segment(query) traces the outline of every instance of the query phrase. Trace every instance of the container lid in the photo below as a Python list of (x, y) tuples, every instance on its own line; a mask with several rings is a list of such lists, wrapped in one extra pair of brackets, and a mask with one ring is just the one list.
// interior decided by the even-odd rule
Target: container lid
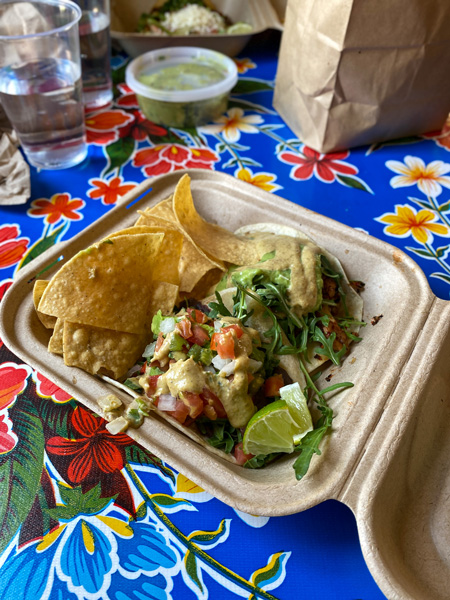
[[(221, 53), (208, 49), (196, 47), (173, 47), (155, 50), (144, 54), (131, 61), (126, 70), (126, 84), (137, 94), (155, 100), (166, 102), (192, 102), (204, 100), (228, 93), (233, 88), (237, 81), (237, 68), (233, 60)], [(172, 89), (178, 85), (185, 89)], [(170, 80), (175, 81), (176, 85), (171, 85)], [(167, 76), (167, 87), (164, 80)], [(148, 80), (142, 81), (142, 76)]]

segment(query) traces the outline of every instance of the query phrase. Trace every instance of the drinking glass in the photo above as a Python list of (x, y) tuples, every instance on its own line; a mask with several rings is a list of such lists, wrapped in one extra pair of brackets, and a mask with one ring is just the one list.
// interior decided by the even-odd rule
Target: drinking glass
[(85, 108), (89, 111), (95, 110), (106, 105), (111, 102), (113, 96), (110, 64), (111, 56), (110, 27), (110, 7), (109, 0), (74, 0), (82, 10), (82, 16), (79, 27), (83, 92)]
[(78, 25), (81, 15), (81, 9), (69, 0), (13, 0), (0, 3), (0, 101), (12, 125), (16, 130), (23, 149), (30, 163), (39, 169), (58, 169), (67, 168), (81, 162), (87, 154), (82, 96)]

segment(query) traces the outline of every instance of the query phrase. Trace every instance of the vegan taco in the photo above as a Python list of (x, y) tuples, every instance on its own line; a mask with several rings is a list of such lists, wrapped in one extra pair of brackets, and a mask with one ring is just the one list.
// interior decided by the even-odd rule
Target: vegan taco
[(163, 315), (160, 310), (153, 319), (152, 326), (154, 340), (144, 351), (145, 361), (136, 375), (125, 382), (136, 392), (135, 400), (119, 422), (126, 428), (134, 414), (139, 426), (142, 417), (154, 411), (200, 444), (214, 448), (226, 459), (242, 465), (254, 456), (244, 453), (242, 444), (245, 428), (256, 413), (279, 396), (280, 388), (296, 382), (304, 389), (306, 382), (294, 355), (276, 356), (269, 352), (264, 334), (260, 329), (262, 318), (248, 312), (240, 318), (218, 313), (221, 308), (226, 313), (225, 304), (231, 304), (233, 290), (222, 293), (220, 305), (211, 298), (208, 304), (181, 309), (176, 315)]

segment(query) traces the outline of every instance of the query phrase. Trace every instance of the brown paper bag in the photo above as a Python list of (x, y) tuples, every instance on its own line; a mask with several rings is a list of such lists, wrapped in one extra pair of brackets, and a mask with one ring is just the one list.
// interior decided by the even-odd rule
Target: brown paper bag
[(450, 111), (450, 0), (288, 0), (285, 28), (282, 38), (274, 97), (274, 107), (289, 126), (305, 144), (320, 152), (327, 152), (438, 130), (442, 127)]

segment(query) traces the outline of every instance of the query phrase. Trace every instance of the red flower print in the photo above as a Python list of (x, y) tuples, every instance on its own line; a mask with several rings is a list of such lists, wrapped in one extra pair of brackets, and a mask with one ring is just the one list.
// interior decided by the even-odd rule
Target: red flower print
[(0, 285), (0, 301), (1, 301), (6, 293), (6, 292), (12, 284), (14, 282), (11, 280), (4, 280)]
[(305, 146), (303, 149), (303, 156), (292, 152), (284, 152), (280, 154), (280, 159), (285, 163), (297, 165), (291, 171), (291, 178), (298, 180), (305, 180), (310, 179), (313, 175), (325, 183), (331, 183), (335, 181), (336, 173), (348, 175), (356, 175), (358, 171), (356, 167), (342, 161), (350, 155), (348, 151), (337, 152), (326, 154), (321, 154), (310, 148)]
[(72, 484), (77, 485), (99, 471), (104, 474), (110, 474), (123, 468), (125, 463), (123, 446), (130, 444), (130, 438), (125, 434), (112, 435), (105, 427), (106, 422), (83, 408), (79, 407), (73, 411), (72, 422), (74, 430), (81, 436), (74, 439), (68, 439), (58, 436), (50, 438), (47, 443), (47, 451), (52, 454), (71, 457), (67, 471), (68, 478)]
[(128, 136), (133, 138), (138, 141), (146, 140), (150, 135), (159, 136), (163, 136), (167, 134), (167, 129), (152, 122), (145, 118), (140, 111), (133, 111), (134, 119), (132, 123), (127, 127), (121, 130), (120, 137), (124, 137)]
[(10, 407), (15, 401), (18, 395), (23, 392), (27, 384), (27, 379), (32, 371), (27, 365), (18, 365), (15, 363), (3, 363), (0, 367), (0, 411)]
[(123, 95), (119, 97), (116, 102), (118, 106), (129, 108), (139, 108), (139, 106), (136, 95), (126, 84), (119, 84), (117, 87), (120, 92)]
[(134, 121), (134, 116), (120, 109), (113, 109), (106, 111), (99, 112), (88, 116), (86, 119), (87, 142), (93, 144), (102, 146), (121, 138), (120, 129)]
[(29, 238), (18, 238), (20, 231), (18, 225), (2, 225), (0, 228), (0, 268), (7, 268), (19, 262), (25, 253), (29, 242)]
[(83, 216), (76, 211), (82, 208), (85, 206), (85, 202), (80, 199), (72, 199), (69, 193), (60, 193), (60, 194), (56, 194), (49, 200), (43, 198), (35, 200), (31, 203), (31, 207), (27, 212), (28, 215), (32, 217), (38, 217), (45, 216), (45, 222), (49, 224), (54, 224), (62, 218), (70, 220), (81, 220)]
[(92, 179), (88, 182), (95, 187), (87, 192), (88, 197), (92, 199), (97, 199), (101, 198), (104, 205), (108, 205), (115, 204), (119, 198), (123, 196), (136, 187), (135, 183), (124, 184), (122, 176), (117, 176), (108, 181), (105, 181), (97, 179)]
[(72, 396), (63, 390), (43, 375), (36, 371), (34, 377), (36, 385), (36, 390), (39, 396), (47, 398), (51, 398), (55, 401), (61, 403), (66, 402), (72, 398)]
[(214, 152), (207, 148), (190, 148), (191, 157), (184, 163), (184, 168), (197, 168), (212, 169), (212, 163), (220, 160)]
[(135, 155), (133, 161), (133, 165), (137, 167), (142, 167), (145, 175), (152, 176), (163, 174), (182, 169), (195, 167), (198, 168), (213, 169), (213, 163), (219, 160), (217, 154), (208, 148), (189, 147), (178, 144), (165, 144), (139, 150)]
[(80, 406), (73, 411), (71, 421), (72, 427), (76, 437), (69, 439), (58, 436), (52, 437), (47, 441), (47, 450), (55, 467), (65, 480), (75, 485), (80, 485), (83, 493), (88, 491), (99, 484), (101, 488), (101, 497), (109, 498), (116, 495), (115, 503), (134, 516), (136, 510), (132, 493), (126, 479), (121, 471), (125, 463), (125, 446), (133, 443), (126, 434), (111, 435), (105, 427), (106, 422)]
[(9, 452), (14, 448), (17, 443), (18, 439), (16, 435), (12, 430), (12, 426), (13, 424), (6, 411), (0, 414), (0, 455)]

